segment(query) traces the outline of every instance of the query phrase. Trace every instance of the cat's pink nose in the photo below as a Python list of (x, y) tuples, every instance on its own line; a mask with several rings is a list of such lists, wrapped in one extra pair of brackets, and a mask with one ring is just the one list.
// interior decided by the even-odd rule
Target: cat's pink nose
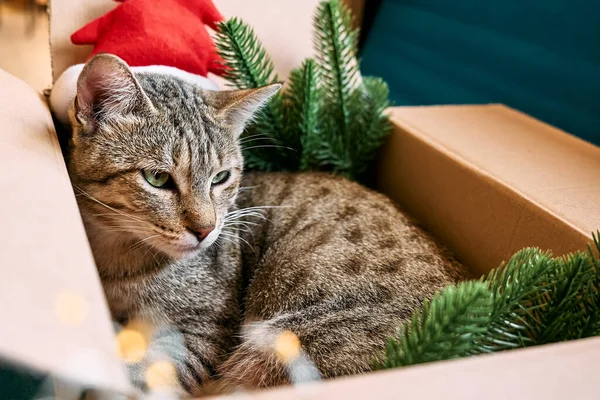
[(197, 229), (194, 229), (193, 232), (201, 243), (215, 228), (215, 226), (208, 226), (210, 227), (205, 227)]

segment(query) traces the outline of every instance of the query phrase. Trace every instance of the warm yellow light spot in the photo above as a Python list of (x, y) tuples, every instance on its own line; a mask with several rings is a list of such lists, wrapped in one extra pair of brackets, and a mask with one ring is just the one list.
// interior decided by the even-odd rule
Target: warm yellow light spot
[(88, 303), (81, 294), (74, 292), (64, 292), (59, 294), (55, 300), (54, 306), (54, 310), (57, 317), (62, 323), (73, 326), (81, 324), (87, 316), (89, 309)]
[(143, 333), (135, 329), (130, 328), (126, 328), (117, 333), (117, 348), (119, 356), (127, 363), (135, 363), (140, 361), (144, 358), (147, 348), (147, 341)]
[(177, 375), (175, 367), (170, 363), (166, 361), (160, 361), (150, 365), (146, 372), (146, 382), (149, 389), (154, 390), (173, 388), (177, 386)]
[(276, 338), (274, 346), (276, 352), (278, 356), (282, 361), (287, 363), (292, 361), (299, 356), (301, 348), (300, 340), (295, 334), (289, 331), (284, 331)]

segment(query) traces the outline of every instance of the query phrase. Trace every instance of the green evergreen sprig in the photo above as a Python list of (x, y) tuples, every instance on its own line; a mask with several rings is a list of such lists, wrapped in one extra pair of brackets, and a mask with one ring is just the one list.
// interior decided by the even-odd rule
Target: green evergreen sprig
[(378, 367), (382, 368), (389, 368), (470, 355), (473, 340), (477, 338), (481, 339), (487, 331), (486, 326), (490, 320), (490, 309), (492, 305), (492, 297), (490, 289), (484, 283), (473, 281), (448, 287), (435, 295), (431, 302), (426, 302), (421, 309), (414, 313), (411, 320), (401, 326), (397, 337), (388, 341), (386, 349), (386, 357)]
[(319, 4), (314, 17), (314, 43), (319, 65), (323, 72), (323, 86), (328, 114), (333, 125), (335, 125), (334, 131), (340, 137), (341, 143), (345, 145), (344, 140), (350, 135), (350, 127), (356, 115), (356, 111), (351, 104), (357, 83), (359, 73), (356, 55), (358, 36), (358, 30), (353, 29), (351, 13), (344, 4), (338, 1), (324, 1)]
[[(242, 138), (247, 169), (296, 171), (301, 170), (322, 170), (334, 172), (355, 180), (361, 178), (390, 130), (391, 125), (385, 111), (389, 104), (387, 85), (381, 79), (361, 78), (356, 54), (357, 50), (358, 30), (352, 28), (352, 15), (341, 0), (324, 0), (318, 7), (313, 20), (316, 59), (309, 59), (290, 73), (289, 84), (286, 90), (273, 97), (269, 104), (248, 128)], [(239, 89), (255, 88), (277, 81), (273, 63), (252, 29), (237, 17), (220, 24), (216, 39), (217, 48), (226, 65), (226, 77), (232, 87)]]
[[(401, 324), (399, 334), (389, 341), (384, 358), (376, 363), (376, 368), (391, 368), (543, 344), (600, 335), (600, 292), (600, 261), (591, 246), (588, 253), (577, 252), (564, 257), (555, 258), (539, 249), (525, 249), (515, 254), (507, 264), (491, 272), (481, 280), (449, 286), (436, 295), (414, 314), (411, 320)], [(600, 252), (600, 233), (593, 236), (596, 250)]]
[(230, 85), (236, 89), (255, 88), (265, 86), (277, 81), (277, 77), (274, 72), (274, 66), (272, 61), (251, 27), (243, 22), (240, 18), (235, 17), (218, 24), (217, 41), (219, 54), (225, 62), (226, 66), (226, 77)]
[(359, 99), (361, 110), (351, 127), (352, 137), (352, 141), (349, 147), (351, 152), (349, 158), (352, 162), (350, 168), (350, 172), (346, 175), (355, 176), (361, 178), (371, 161), (375, 158), (380, 147), (384, 144), (385, 140), (392, 128), (391, 122), (386, 114), (386, 110), (389, 106), (389, 89), (387, 83), (380, 78), (372, 77), (364, 77), (363, 84), (355, 90), (359, 93), (353, 97)]
[[(216, 42), (219, 54), (225, 63), (225, 77), (232, 88), (239, 89), (246, 89), (262, 87), (280, 81), (275, 73), (273, 63), (254, 31), (251, 27), (238, 18), (234, 17), (224, 22), (219, 23), (218, 28)], [(244, 133), (241, 138), (243, 143), (245, 160), (247, 168), (269, 171), (278, 169), (278, 163), (286, 159), (287, 154), (282, 154), (282, 132), (284, 128), (283, 115), (283, 96), (280, 92), (272, 97), (268, 105), (258, 112), (251, 126)]]
[(301, 153), (297, 153), (297, 164), (295, 169), (305, 170), (318, 169), (319, 165), (315, 161), (315, 153), (318, 149), (321, 141), (323, 131), (321, 125), (322, 90), (319, 84), (322, 78), (320, 69), (313, 59), (306, 59), (301, 67), (291, 71), (289, 79), (290, 86), (286, 94), (287, 105), (285, 142), (293, 148), (302, 149)]

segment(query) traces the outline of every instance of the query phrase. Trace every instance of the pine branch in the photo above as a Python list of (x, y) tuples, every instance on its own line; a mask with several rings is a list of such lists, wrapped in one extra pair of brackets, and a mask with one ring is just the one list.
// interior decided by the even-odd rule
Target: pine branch
[(258, 88), (272, 83), (277, 82), (277, 77), (274, 73), (274, 66), (268, 54), (257, 37), (253, 29), (239, 18), (235, 17), (218, 24), (218, 30), (216, 34), (216, 44), (218, 52), (221, 57), (226, 63), (225, 76), (231, 86), (238, 89)]
[(537, 249), (523, 249), (515, 254), (505, 266), (491, 271), (484, 281), (489, 284), (494, 297), (494, 310), (486, 339), (478, 345), (480, 352), (489, 352), (521, 347), (534, 344), (533, 339), (529, 334), (534, 323), (533, 312), (547, 296), (550, 289), (547, 285), (553, 277), (554, 261), (550, 255)]
[(587, 300), (582, 301), (582, 303), (586, 308), (588, 310), (587, 315), (581, 330), (580, 337), (600, 336), (600, 256), (600, 230), (591, 236), (593, 236), (594, 247), (588, 245), (588, 252), (592, 269), (594, 273), (593, 280), (589, 284)]
[(378, 150), (383, 144), (386, 138), (391, 131), (392, 125), (386, 112), (389, 105), (389, 87), (381, 78), (365, 77), (361, 86), (355, 90), (354, 100), (351, 108), (356, 115), (351, 128), (348, 146), (350, 150), (351, 169), (348, 174), (355, 180), (360, 180), (369, 164), (375, 159)]
[(592, 286), (595, 276), (594, 268), (587, 254), (583, 253), (575, 253), (563, 258), (555, 259), (556, 266), (554, 279), (548, 285), (550, 296), (541, 303), (535, 314), (535, 329), (530, 336), (535, 337), (535, 344), (538, 345), (579, 338), (585, 334), (585, 322), (590, 315), (597, 312), (583, 304), (581, 299), (589, 299), (593, 292)]
[[(401, 335), (391, 340), (387, 345), (385, 360), (377, 366), (387, 368), (452, 358), (599, 335), (600, 330), (600, 260), (590, 246), (590, 253), (577, 252), (561, 258), (552, 258), (550, 254), (536, 249), (525, 249), (515, 254), (505, 266), (492, 271), (478, 282), (489, 292), (488, 319), (476, 319), (466, 324), (459, 319), (466, 318), (471, 314), (457, 304), (467, 304), (472, 297), (481, 293), (479, 289), (458, 285), (462, 290), (446, 288), (412, 317), (412, 322), (401, 324)], [(461, 335), (471, 334), (470, 340), (453, 344), (446, 338)], [(437, 303), (447, 306), (442, 313), (430, 312)], [(595, 246), (600, 254), (600, 232), (594, 235)]]
[[(313, 169), (330, 171), (354, 180), (360, 179), (389, 130), (389, 123), (384, 111), (387, 106), (388, 89), (383, 81), (372, 78), (361, 80), (356, 55), (358, 32), (352, 28), (352, 15), (341, 0), (325, 0), (320, 3), (314, 18), (315, 40), (318, 61), (308, 60), (290, 75), (291, 85), (287, 95), (277, 94), (259, 114), (243, 135), (245, 163), (248, 169), (271, 170), (304, 170)], [(234, 18), (220, 24), (216, 42), (219, 53), (227, 67), (225, 75), (230, 85), (238, 89), (253, 88), (266, 85), (277, 80), (273, 64), (252, 29), (238, 18)]]
[[(258, 88), (278, 81), (278, 77), (274, 73), (274, 67), (272, 61), (251, 27), (238, 18), (232, 18), (224, 22), (219, 23), (216, 38), (216, 46), (219, 54), (225, 63), (225, 77), (231, 87), (238, 89)], [(282, 94), (278, 93), (271, 98), (268, 105), (261, 110), (255, 117), (254, 122), (248, 128), (241, 138), (245, 143), (244, 155), (246, 167), (250, 169), (268, 170), (281, 169), (281, 160), (287, 156), (286, 152), (281, 150), (280, 142), (283, 129), (283, 113), (284, 107)]]
[(389, 91), (384, 81), (374, 78), (361, 79), (356, 54), (358, 31), (352, 28), (352, 15), (343, 3), (338, 0), (328, 0), (321, 3), (314, 18), (315, 43), (319, 65), (323, 72), (324, 111), (322, 121), (324, 133), (318, 150), (312, 151), (313, 159), (318, 161), (312, 164), (354, 180), (360, 180), (390, 130), (391, 125), (384, 111), (389, 105), (388, 99)]
[(320, 114), (323, 100), (319, 84), (321, 76), (318, 66), (313, 59), (306, 59), (301, 67), (291, 71), (289, 79), (290, 85), (286, 95), (286, 127), (285, 136), (287, 145), (300, 150), (292, 161), (296, 164), (289, 169), (298, 170), (318, 169), (315, 153), (323, 140), (320, 124)]
[[(357, 85), (359, 76), (358, 63), (355, 56), (357, 47), (358, 31), (352, 28), (352, 15), (346, 6), (338, 0), (327, 0), (320, 3), (314, 18), (314, 40), (318, 63), (323, 72), (323, 87), (325, 98), (326, 115), (328, 119), (328, 129), (333, 129), (330, 134), (335, 135), (343, 141), (348, 135), (353, 116), (350, 107), (350, 98)], [(336, 147), (334, 151), (340, 151)]]
[(460, 283), (456, 286), (449, 286), (433, 297), (430, 302), (425, 302), (421, 310), (414, 314), (411, 321), (403, 324), (397, 337), (389, 341), (386, 348), (387, 357), (383, 362), (375, 367), (382, 368), (390, 368), (445, 359), (455, 358), (470, 354), (473, 341), (485, 334), (493, 306), (491, 293), (486, 284), (476, 281)]

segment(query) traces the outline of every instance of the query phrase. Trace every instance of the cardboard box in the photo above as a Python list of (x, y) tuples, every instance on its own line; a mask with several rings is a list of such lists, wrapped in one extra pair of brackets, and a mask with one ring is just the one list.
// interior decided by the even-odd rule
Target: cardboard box
[[(80, 217), (47, 105), (41, 95), (22, 82), (0, 70), (0, 158), (6, 174), (0, 199), (0, 255), (0, 355), (10, 361), (16, 361), (40, 372), (51, 372), (59, 378), (84, 382), (88, 385), (126, 390), (128, 385), (124, 369), (115, 352), (113, 329), (106, 303)], [(93, 369), (88, 363), (96, 359)]]
[(484, 273), (496, 267), (521, 248), (534, 246), (552, 250), (556, 256), (585, 248), (592, 241), (591, 234), (600, 228), (600, 151), (598, 147), (502, 105), (472, 106), (399, 107), (391, 110), (395, 129), (381, 154), (378, 171), (378, 189), (389, 196), (427, 226), (437, 236), (450, 246), (464, 262), (477, 272)]
[[(483, 106), (412, 107), (392, 109), (395, 130), (383, 150), (379, 163), (379, 188), (424, 223), (475, 270), (484, 273), (522, 247), (536, 245), (559, 254), (586, 247), (592, 230), (600, 228), (600, 149), (502, 105)], [(109, 314), (65, 169), (48, 109), (40, 95), (23, 83), (0, 71), (0, 155), (6, 175), (0, 199), (0, 255), (0, 356), (65, 381), (106, 390), (109, 399), (130, 389), (124, 368), (117, 356)], [(580, 341), (364, 375), (294, 388), (284, 388), (253, 395), (258, 399), (303, 398), (395, 398), (402, 397), (479, 399), (532, 398), (562, 399), (576, 392), (578, 399), (596, 398), (597, 390), (590, 375), (600, 354), (600, 338)], [(310, 20), (317, 0), (275, 2), (265, 1), (221, 0), (215, 2), (226, 15), (240, 15), (253, 25), (269, 50), (282, 76), (312, 53)], [(84, 60), (89, 49), (74, 49), (68, 42), (68, 34), (115, 5), (107, 0), (86, 1), (54, 0), (51, 6), (51, 34), (54, 74), (55, 78), (69, 65)]]

